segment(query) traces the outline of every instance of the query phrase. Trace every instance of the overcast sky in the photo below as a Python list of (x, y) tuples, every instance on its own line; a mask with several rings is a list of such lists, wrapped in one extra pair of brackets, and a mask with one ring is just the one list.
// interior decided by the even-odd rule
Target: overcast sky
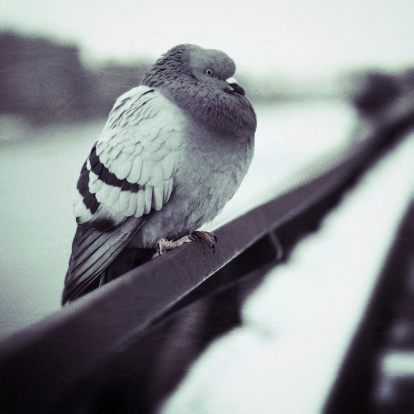
[(132, 59), (144, 55), (154, 58), (178, 43), (194, 43), (202, 46), (221, 49), (234, 58), (239, 68), (255, 74), (273, 72), (290, 75), (322, 74), (359, 66), (371, 66), (395, 68), (414, 64), (414, 0), (349, 0), (345, 1), (321, 0), (257, 0), (253, 1), (215, 0), (194, 1), (186, 0), (118, 0), (114, 1), (98, 0), (3, 0), (0, 15), (0, 27), (18, 29), (30, 34), (47, 34), (69, 42), (74, 41), (80, 46), (84, 59), (104, 59), (113, 58)]

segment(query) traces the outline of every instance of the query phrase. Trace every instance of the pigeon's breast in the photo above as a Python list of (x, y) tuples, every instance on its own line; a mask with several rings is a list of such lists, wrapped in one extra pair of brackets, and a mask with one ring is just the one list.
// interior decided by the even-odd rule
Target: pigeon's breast
[(132, 245), (139, 247), (154, 247), (160, 238), (176, 239), (197, 229), (217, 216), (239, 187), (250, 165), (253, 156), (254, 146), (254, 137), (253, 133), (236, 136), (230, 136), (215, 134), (194, 122), (188, 122), (186, 129), (182, 133), (184, 134), (174, 174), (173, 190), (169, 201), (164, 205), (160, 211), (153, 211), (144, 218), (145, 222), (136, 236)]
[[(187, 141), (186, 156), (182, 163), (183, 167), (177, 177), (177, 181), (182, 187), (182, 193), (188, 191), (192, 193), (189, 198), (192, 202), (192, 212), (189, 216), (188, 222), (196, 221), (200, 225), (213, 219), (233, 196), (246, 174), (252, 159), (254, 146), (253, 141), (253, 136), (230, 137), (223, 135), (213, 134), (202, 129), (193, 128), (191, 135), (191, 140)], [(180, 187), (177, 191), (180, 195)]]
[(193, 128), (187, 136), (186, 144), (176, 171), (173, 190), (170, 200), (161, 210), (150, 215), (142, 229), (142, 236), (145, 245), (153, 244), (163, 237), (172, 239), (180, 237), (195, 230), (205, 223), (211, 221), (223, 208), (239, 187), (249, 167), (253, 154), (253, 139), (240, 141), (229, 140), (225, 137), (214, 136), (204, 131)]

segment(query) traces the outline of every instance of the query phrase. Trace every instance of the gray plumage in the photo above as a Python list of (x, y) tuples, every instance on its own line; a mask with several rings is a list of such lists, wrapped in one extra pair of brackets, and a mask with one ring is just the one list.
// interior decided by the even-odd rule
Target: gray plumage
[(225, 53), (215, 50), (209, 50), (193, 45), (180, 45), (171, 49), (156, 62), (143, 79), (142, 84), (123, 95), (117, 100), (102, 133), (82, 168), (74, 200), (74, 212), (78, 223), (61, 303), (73, 300), (99, 285), (107, 282), (150, 258), (159, 240), (163, 238), (174, 240), (192, 232), (215, 217), (235, 193), (247, 171), (253, 155), (256, 116), (241, 87), (229, 79), (235, 74), (235, 64)]

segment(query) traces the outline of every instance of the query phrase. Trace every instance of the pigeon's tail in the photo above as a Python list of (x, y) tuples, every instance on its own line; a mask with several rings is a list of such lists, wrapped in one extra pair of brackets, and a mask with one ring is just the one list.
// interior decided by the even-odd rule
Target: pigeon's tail
[[(126, 221), (111, 229), (105, 231), (94, 228), (85, 228), (78, 226), (73, 242), (72, 253), (69, 263), (69, 268), (65, 280), (65, 284), (62, 296), (62, 304), (76, 299), (80, 297), (101, 285), (110, 281), (143, 262), (149, 254), (145, 249), (140, 253), (140, 249), (133, 249), (125, 248), (140, 226), (136, 222)], [(133, 254), (131, 250), (136, 250)]]

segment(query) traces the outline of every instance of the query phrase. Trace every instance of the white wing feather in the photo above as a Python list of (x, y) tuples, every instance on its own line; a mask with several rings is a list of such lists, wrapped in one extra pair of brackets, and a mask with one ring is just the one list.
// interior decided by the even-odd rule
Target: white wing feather
[(146, 86), (140, 86), (124, 94), (117, 100), (96, 146), (87, 161), (88, 191), (95, 196), (100, 205), (99, 211), (91, 212), (85, 204), (84, 208), (78, 205), (73, 209), (79, 223), (85, 226), (96, 221), (98, 215), (115, 216), (119, 219), (121, 212), (126, 217), (133, 216), (138, 218), (154, 209), (158, 211), (169, 200), (174, 179), (174, 172), (179, 161), (179, 148), (182, 144), (186, 125), (185, 116), (176, 106), (158, 92)]

